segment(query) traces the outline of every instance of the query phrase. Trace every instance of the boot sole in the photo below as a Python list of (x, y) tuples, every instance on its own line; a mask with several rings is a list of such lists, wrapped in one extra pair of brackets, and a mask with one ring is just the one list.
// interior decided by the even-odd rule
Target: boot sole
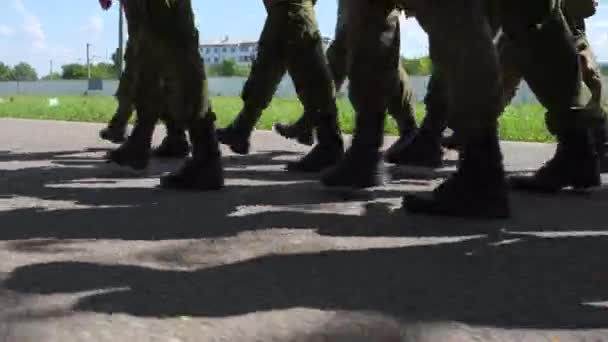
[(272, 127), (273, 132), (282, 137), (288, 140), (295, 140), (297, 143), (308, 146), (313, 146), (315, 142), (314, 137), (308, 137), (292, 136), (288, 134), (286, 134), (280, 130), (276, 128), (276, 125), (273, 125), (273, 129)]
[(100, 137), (102, 140), (110, 142), (114, 144), (121, 144), (127, 141), (127, 139), (126, 137), (120, 138), (119, 139), (106, 137), (100, 136)]

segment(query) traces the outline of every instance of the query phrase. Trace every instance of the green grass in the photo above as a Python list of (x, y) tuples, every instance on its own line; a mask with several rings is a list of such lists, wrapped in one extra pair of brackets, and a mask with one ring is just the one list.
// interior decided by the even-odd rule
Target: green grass
[[(109, 96), (59, 96), (59, 105), (51, 108), (48, 101), (52, 96), (15, 96), (13, 97), (1, 97), (5, 102), (0, 101), (0, 117), (58, 120), (88, 122), (107, 122), (114, 112), (116, 105), (114, 98)], [(500, 133), (503, 140), (543, 142), (553, 141), (552, 137), (545, 128), (544, 117), (544, 109), (538, 104), (509, 106), (500, 119)], [(282, 99), (276, 98), (265, 112), (257, 127), (261, 129), (270, 129), (275, 122), (291, 122), (298, 118), (302, 111), (302, 105), (295, 99)], [(213, 102), (214, 108), (218, 116), (218, 126), (222, 127), (228, 124), (238, 112), (242, 103), (238, 97), (214, 97)], [(340, 114), (341, 126), (344, 132), (351, 133), (354, 125), (353, 116), (353, 110), (347, 99), (340, 99), (338, 103)], [(397, 134), (396, 126), (393, 120), (389, 119), (386, 126), (386, 132), (393, 135)], [(422, 120), (424, 113), (424, 105), (417, 105), (417, 119)]]

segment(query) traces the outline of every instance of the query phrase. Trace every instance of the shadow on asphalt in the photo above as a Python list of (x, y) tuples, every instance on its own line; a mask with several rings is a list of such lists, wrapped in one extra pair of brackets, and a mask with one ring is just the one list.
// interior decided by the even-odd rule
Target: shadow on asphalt
[[(493, 326), (549, 328), (589, 328), (608, 327), (607, 309), (581, 304), (608, 301), (608, 238), (592, 237), (543, 239), (522, 234), (529, 231), (576, 232), (599, 232), (608, 230), (606, 215), (608, 196), (606, 189), (584, 196), (565, 194), (553, 197), (513, 195), (513, 219), (502, 221), (476, 221), (412, 216), (374, 199), (400, 198), (401, 192), (381, 188), (353, 194), (321, 191), (314, 178), (284, 172), (273, 168), (284, 163), (283, 157), (295, 157), (288, 152), (267, 152), (246, 156), (224, 158), (228, 179), (246, 181), (212, 193), (179, 193), (162, 191), (145, 186), (120, 186), (120, 180), (99, 178), (103, 161), (98, 157), (73, 157), (74, 151), (30, 155), (0, 155), (1, 160), (51, 160), (53, 166), (0, 171), (0, 198), (28, 197), (51, 201), (69, 201), (82, 207), (76, 209), (24, 208), (0, 211), (0, 240), (47, 239), (43, 241), (15, 241), (11, 247), (24, 252), (47, 251), (65, 247), (53, 239), (100, 239), (145, 240), (187, 239), (233, 236), (243, 232), (281, 227), (315, 230), (322, 234), (338, 236), (399, 236), (408, 237), (485, 235), (481, 239), (446, 245), (267, 256), (233, 264), (191, 271), (167, 271), (134, 266), (117, 266), (71, 262), (28, 265), (15, 270), (4, 283), (9, 289), (24, 293), (50, 294), (102, 290), (107, 292), (85, 296), (74, 306), (76, 310), (158, 317), (190, 315), (220, 317), (270, 310), (303, 307), (334, 310), (371, 310), (413, 320), (452, 320)], [(323, 205), (345, 202), (363, 202), (361, 214), (319, 211)], [(178, 163), (153, 163), (154, 177), (175, 168)], [(248, 206), (272, 207), (277, 210), (233, 214)]]
[[(608, 231), (605, 214), (608, 203), (607, 188), (585, 195), (562, 194), (557, 196), (547, 196), (512, 194), (513, 218), (502, 221), (478, 221), (419, 216), (414, 216), (383, 202), (367, 202), (379, 198), (391, 198), (399, 204), (402, 192), (383, 187), (354, 193), (322, 190), (314, 176), (284, 172), (281, 168), (287, 158), (295, 158), (297, 153), (281, 151), (263, 152), (247, 156), (228, 156), (224, 158), (227, 180), (236, 182), (221, 191), (206, 193), (180, 193), (162, 190), (146, 185), (139, 186), (121, 184), (116, 174), (106, 172), (101, 154), (85, 157), (74, 155), (76, 151), (18, 155), (15, 160), (50, 160), (53, 166), (37, 167), (0, 171), (0, 198), (6, 199), (22, 197), (51, 201), (67, 201), (79, 206), (76, 210), (68, 208), (51, 210), (35, 207), (17, 208), (0, 212), (0, 240), (31, 239), (35, 238), (153, 240), (170, 239), (186, 239), (235, 235), (244, 231), (282, 227), (318, 230), (322, 234), (340, 236), (450, 236), (529, 231)], [(333, 212), (319, 211), (323, 205), (356, 202), (364, 208), (359, 215), (341, 213), (339, 208)], [(156, 177), (179, 166), (180, 161), (166, 162), (154, 161), (151, 167), (151, 177)], [(254, 206), (269, 206), (274, 210), (254, 211), (244, 215), (234, 215), (239, 209)], [(425, 180), (399, 180), (399, 184), (425, 185)], [(9, 156), (0, 156), (5, 161)]]
[(263, 311), (303, 307), (330, 310), (374, 311), (400, 317), (407, 321), (457, 321), (486, 326), (550, 329), (604, 328), (608, 326), (607, 310), (592, 304), (608, 300), (608, 262), (605, 257), (608, 238), (578, 238), (548, 239), (534, 238), (504, 245), (481, 244), (477, 241), (431, 247), (417, 247), (356, 251), (334, 251), (322, 253), (263, 257), (234, 264), (193, 271), (167, 271), (134, 266), (112, 266), (97, 264), (69, 262), (30, 265), (17, 269), (4, 284), (10, 289), (25, 293), (52, 294), (104, 290), (81, 298), (74, 306), (74, 310), (107, 313), (121, 313), (150, 317), (200, 316), (209, 317), (223, 317)]

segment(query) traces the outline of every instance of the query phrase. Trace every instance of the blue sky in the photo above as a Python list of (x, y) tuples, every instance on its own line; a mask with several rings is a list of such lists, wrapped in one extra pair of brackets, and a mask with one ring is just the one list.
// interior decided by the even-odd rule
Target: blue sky
[[(117, 12), (116, 8), (108, 12), (101, 11), (96, 0), (0, 0), (0, 61), (11, 65), (24, 61), (33, 64), (41, 76), (49, 73), (51, 59), (57, 71), (62, 64), (73, 62), (84, 62), (87, 42), (92, 44), (91, 51), (95, 61), (108, 61), (117, 44)], [(255, 40), (258, 36), (265, 17), (265, 11), (260, 0), (193, 0), (202, 41), (215, 41), (228, 36), (233, 40)], [(589, 21), (589, 35), (599, 59), (608, 62), (608, 3), (604, 1), (597, 15)], [(425, 35), (413, 20), (407, 20), (403, 26), (404, 41), (402, 49), (405, 56), (420, 56), (426, 54), (428, 45)], [(332, 37), (335, 22), (336, 0), (321, 0), (317, 6), (318, 18), (323, 34)]]

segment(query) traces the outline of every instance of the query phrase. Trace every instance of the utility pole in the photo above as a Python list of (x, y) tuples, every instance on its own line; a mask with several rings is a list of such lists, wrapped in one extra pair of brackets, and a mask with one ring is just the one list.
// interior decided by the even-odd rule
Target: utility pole
[(86, 55), (87, 71), (89, 81), (91, 77), (91, 73), (90, 56), (90, 48), (91, 44), (87, 42), (86, 47)]
[(50, 74), (50, 79), (54, 78), (53, 77), (53, 60), (50, 60), (50, 71), (49, 76)]
[(118, 41), (119, 43), (117, 52), (119, 56), (116, 56), (117, 60), (117, 66), (118, 78), (120, 79), (122, 73), (123, 67), (123, 40), (124, 36), (123, 31), (123, 8), (122, 3), (119, 2), (119, 17), (118, 26), (119, 24), (118, 30), (119, 34)]

